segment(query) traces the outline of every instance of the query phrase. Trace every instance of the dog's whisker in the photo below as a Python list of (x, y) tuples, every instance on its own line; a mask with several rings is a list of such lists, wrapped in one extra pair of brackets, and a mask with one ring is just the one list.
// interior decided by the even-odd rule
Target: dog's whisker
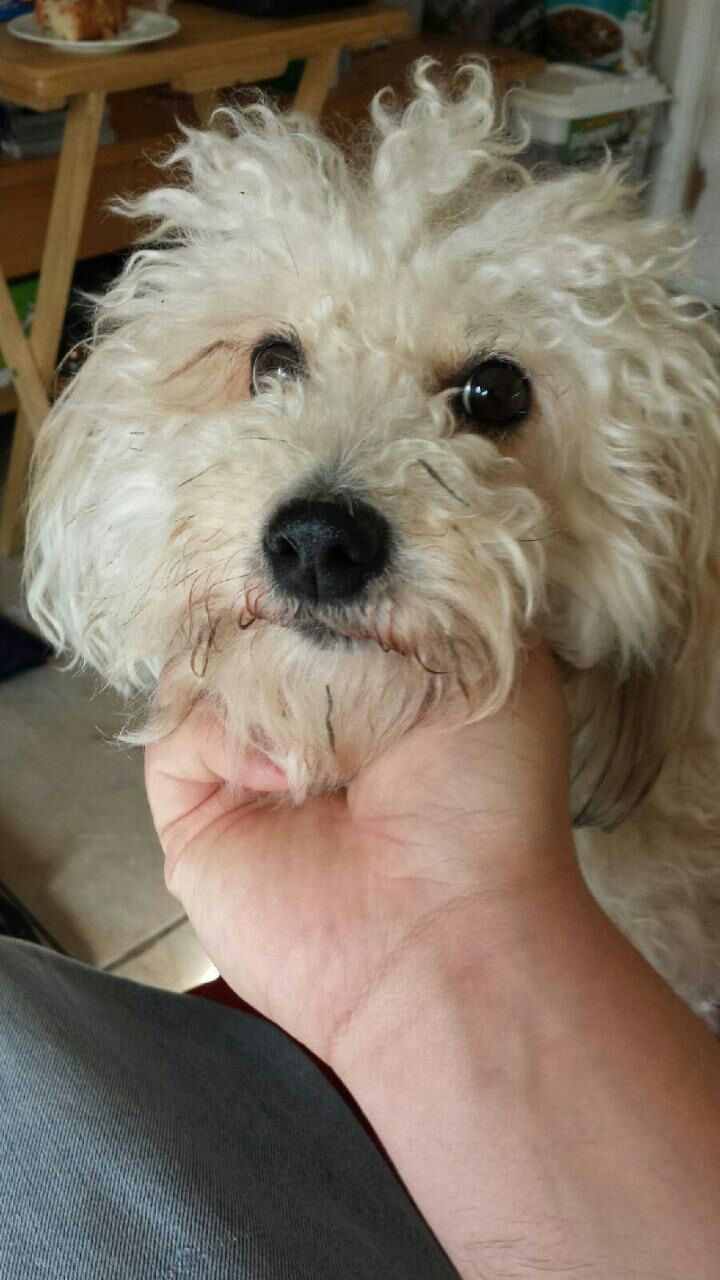
[(388, 620), (389, 642), (390, 648), (396, 652), (403, 652), (398, 642), (395, 632), (395, 615), (394, 608), (392, 603), (388, 603)]
[(458, 494), (449, 486), (427, 460), (423, 459), (418, 459), (416, 464), (421, 466), (438, 484), (441, 488), (462, 505), (467, 507), (471, 504)]
[[(520, 545), (536, 543), (549, 541), (556, 537), (560, 536), (564, 531), (559, 529), (554, 529), (543, 535), (538, 535), (534, 537), (526, 537), (518, 538), (517, 540)], [(492, 544), (483, 544), (487, 546)]]
[(329, 684), (326, 684), (327, 705), (326, 724), (328, 739), (331, 751), (334, 755), (336, 752), (336, 747), (335, 734), (332, 722), (333, 704), (332, 692)]
[(188, 572), (178, 579), (169, 584), (168, 585), (174, 588), (184, 585), (185, 582), (197, 579), (203, 571), (200, 569), (193, 569)]
[(440, 669), (436, 669), (430, 666), (428, 662), (421, 655), (418, 649), (414, 648), (411, 652), (410, 655), (427, 674), (439, 677), (446, 677), (451, 674), (448, 670)]
[(206, 674), (209, 660), (209, 641), (204, 636), (199, 639), (194, 648), (191, 655), (190, 662), (191, 669), (194, 675), (200, 679), (204, 678)]
[(178, 538), (189, 529), (191, 528), (193, 523), (197, 515), (193, 512), (183, 517), (174, 527), (170, 536), (170, 542)]
[(468, 708), (472, 705), (468, 686), (459, 670), (455, 672), (455, 681), (463, 697)]
[(213, 579), (212, 584), (213, 588), (232, 582), (243, 582), (248, 578), (249, 574), (245, 573), (236, 574), (225, 576), (221, 578)]
[(142, 602), (140, 602), (129, 616), (119, 621), (118, 625), (120, 628), (124, 628), (128, 626), (137, 619), (147, 606), (147, 602), (146, 598), (143, 598)]
[(91, 514), (97, 510), (97, 504), (93, 504), (80, 509), (71, 517), (66, 521), (64, 526), (67, 531), (77, 520), (84, 516)]
[(211, 470), (216, 468), (222, 464), (218, 462), (209, 465), (193, 475), (187, 478), (178, 484), (176, 488), (180, 489), (200, 478)]
[(214, 539), (220, 537), (222, 538), (226, 536), (222, 530), (214, 530), (205, 537), (198, 540), (200, 545), (206, 546), (209, 543)]
[[(238, 607), (241, 600), (244, 601), (244, 596), (245, 588), (244, 584), (240, 589), (235, 592), (230, 602), (228, 611), (232, 614)], [(241, 581), (247, 580), (241, 578)]]

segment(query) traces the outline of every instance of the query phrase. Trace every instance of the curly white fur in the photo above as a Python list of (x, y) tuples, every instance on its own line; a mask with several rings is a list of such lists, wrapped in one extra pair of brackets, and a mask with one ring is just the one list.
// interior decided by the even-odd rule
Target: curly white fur
[[(49, 638), (120, 688), (153, 691), (160, 671), (168, 672), (145, 734), (159, 734), (202, 693), (216, 697), (240, 742), (256, 741), (287, 769), (295, 794), (339, 784), (428, 710), (462, 690), (471, 715), (486, 714), (507, 698), (524, 645), (542, 633), (563, 661), (576, 732), (574, 794), (580, 856), (590, 885), (618, 924), (695, 1008), (707, 1013), (720, 998), (720, 789), (718, 785), (718, 493), (720, 438), (716, 333), (695, 304), (665, 288), (685, 248), (676, 228), (634, 217), (633, 199), (613, 167), (544, 181), (527, 175), (496, 116), (487, 69), (470, 63), (444, 88), (425, 60), (414, 69), (415, 97), (403, 113), (382, 97), (373, 103), (373, 146), (351, 162), (306, 119), (281, 116), (262, 103), (227, 113), (207, 132), (187, 130), (173, 158), (183, 180), (143, 196), (127, 212), (156, 223), (156, 242), (140, 248), (98, 308), (96, 341), (83, 369), (51, 412), (36, 453), (28, 538), (28, 595), (33, 615)], [(321, 611), (322, 623), (352, 640), (323, 648), (293, 626), (297, 614), (273, 589), (262, 553), (261, 532), (280, 501), (309, 492), (366, 500), (387, 516), (395, 538), (392, 566), (361, 604)], [(520, 430), (499, 442), (459, 429), (452, 407), (452, 379), (473, 357), (510, 355), (533, 383), (533, 411)], [(296, 334), (307, 356), (305, 379), (249, 397), (249, 353), (265, 334)]]

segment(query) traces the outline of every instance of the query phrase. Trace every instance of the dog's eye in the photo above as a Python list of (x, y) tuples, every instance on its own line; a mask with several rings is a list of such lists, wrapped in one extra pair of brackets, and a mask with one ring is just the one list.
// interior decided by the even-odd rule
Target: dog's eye
[(455, 401), (456, 411), (473, 427), (487, 434), (503, 431), (517, 424), (526, 418), (531, 406), (531, 386), (529, 380), (521, 368), (509, 359), (494, 357), (484, 361), (472, 369)]
[(289, 381), (301, 377), (304, 371), (304, 362), (302, 353), (297, 346), (285, 339), (273, 338), (265, 341), (256, 348), (252, 355), (251, 394), (258, 394), (264, 382), (270, 380)]

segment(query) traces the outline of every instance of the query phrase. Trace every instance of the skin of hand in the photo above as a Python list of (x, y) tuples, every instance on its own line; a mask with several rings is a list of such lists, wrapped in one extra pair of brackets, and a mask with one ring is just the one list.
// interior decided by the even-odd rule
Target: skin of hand
[(569, 814), (569, 726), (559, 677), (549, 653), (537, 649), (524, 660), (514, 695), (498, 716), (467, 726), (449, 716), (420, 725), (359, 775), (345, 792), (292, 807), (281, 801), (286, 778), (261, 754), (238, 755), (209, 706), (200, 703), (179, 730), (146, 752), (147, 790), (166, 861), (166, 878), (222, 975), (242, 997), (329, 1063), (355, 1096), (410, 1193), (464, 1280), (507, 1280), (538, 1275), (587, 1280), (714, 1280), (720, 1272), (720, 1054), (709, 1033), (608, 921), (584, 885), (574, 854)]
[(345, 793), (310, 800), (302, 807), (267, 803), (267, 795), (284, 791), (285, 776), (264, 757), (254, 752), (238, 758), (211, 709), (201, 702), (174, 734), (146, 750), (146, 781), (151, 810), (164, 852), (168, 887), (182, 902), (206, 950), (230, 985), (255, 1007), (329, 1062), (338, 1040), (387, 979), (401, 956), (447, 945), (458, 915), (474, 914), (499, 922), (509, 895), (517, 900), (558, 879), (576, 877), (568, 810), (569, 749), (566, 710), (558, 676), (549, 654), (537, 650), (528, 657), (518, 692), (498, 716), (473, 725), (457, 725), (451, 717), (417, 727), (354, 780)]

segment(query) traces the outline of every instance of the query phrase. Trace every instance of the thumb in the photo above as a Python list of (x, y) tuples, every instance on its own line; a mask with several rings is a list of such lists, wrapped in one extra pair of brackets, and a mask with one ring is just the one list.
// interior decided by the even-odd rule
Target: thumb
[(200, 700), (181, 725), (164, 739), (147, 747), (145, 754), (145, 783), (153, 821), (167, 861), (173, 863), (188, 843), (220, 815), (248, 804), (259, 795), (287, 790), (287, 780), (283, 771), (257, 749), (241, 750), (227, 732), (224, 723), (208, 703)]

